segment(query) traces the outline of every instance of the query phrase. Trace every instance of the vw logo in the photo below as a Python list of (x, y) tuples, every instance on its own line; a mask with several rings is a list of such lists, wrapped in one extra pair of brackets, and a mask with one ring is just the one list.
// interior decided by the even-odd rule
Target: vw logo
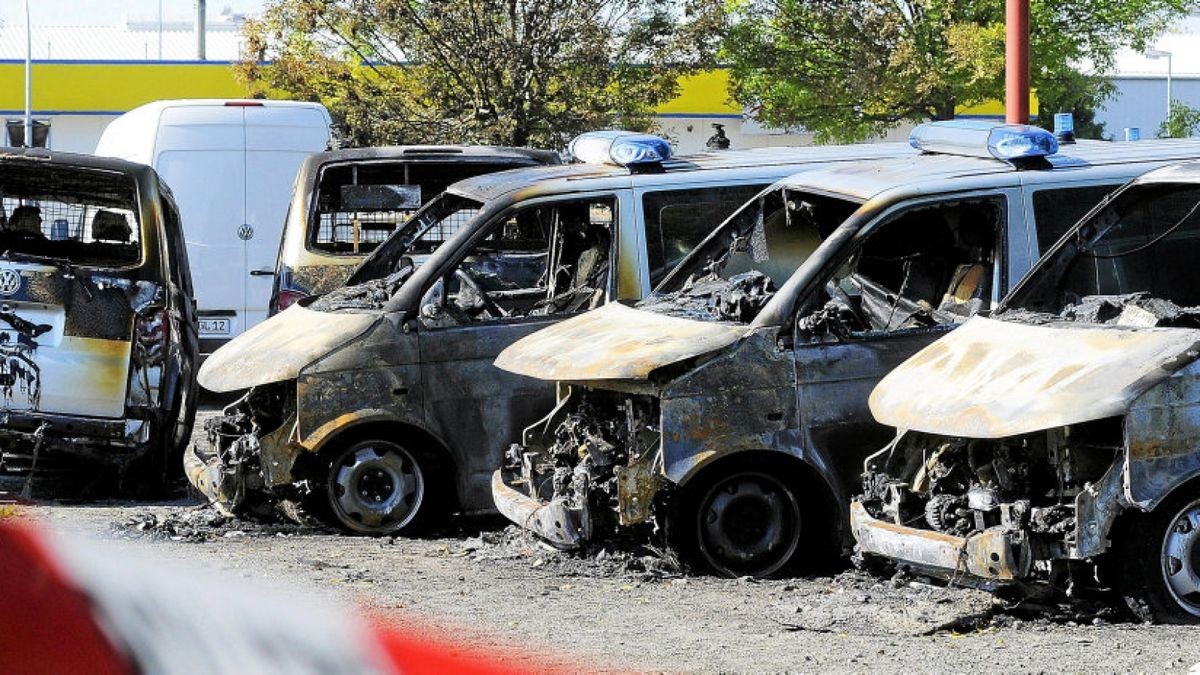
[(21, 277), (16, 271), (9, 269), (0, 269), (0, 295), (6, 296), (10, 296), (14, 294), (20, 289), (21, 281)]
[(252, 226), (248, 224), (243, 224), (238, 228), (237, 233), (238, 237), (244, 241), (249, 240), (254, 236), (254, 231)]

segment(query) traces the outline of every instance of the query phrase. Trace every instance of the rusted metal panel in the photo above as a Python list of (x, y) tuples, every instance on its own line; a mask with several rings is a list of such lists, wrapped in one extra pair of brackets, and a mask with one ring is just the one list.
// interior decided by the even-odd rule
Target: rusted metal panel
[(870, 409), (879, 422), (899, 428), (952, 436), (979, 438), (999, 438), (1120, 415), (1136, 396), (1200, 354), (1200, 332), (1186, 329), (1140, 329), (1067, 325), (1029, 325), (975, 317), (946, 337), (925, 348), (885, 377), (870, 395)]
[(228, 392), (295, 378), (302, 368), (318, 357), (361, 334), (381, 317), (376, 313), (337, 313), (315, 312), (299, 306), (294, 306), (243, 333), (215, 352), (199, 369), (199, 382), (204, 388), (217, 392)]
[(1148, 390), (1133, 402), (1125, 418), (1126, 466), (1126, 498), (1140, 508), (1151, 509), (1165, 498), (1175, 488), (1200, 474), (1200, 362), (1193, 362)]
[(494, 365), (510, 372), (546, 380), (575, 381), (644, 379), (656, 368), (710, 352), (734, 343), (748, 331), (746, 327), (676, 318), (638, 310), (615, 303), (611, 304), (544, 329), (517, 342), (500, 353)]

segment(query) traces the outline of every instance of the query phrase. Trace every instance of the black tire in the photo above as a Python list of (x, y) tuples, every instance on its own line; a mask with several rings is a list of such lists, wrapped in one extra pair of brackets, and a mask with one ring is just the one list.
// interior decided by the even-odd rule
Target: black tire
[(786, 473), (766, 465), (740, 467), (729, 472), (709, 473), (700, 481), (688, 486), (673, 503), (668, 513), (667, 533), (669, 542), (682, 559), (697, 567), (728, 577), (768, 577), (792, 570), (797, 564), (806, 532), (806, 519), (813, 514), (807, 509), (797, 481), (786, 478)]
[(1186, 494), (1180, 494), (1165, 501), (1149, 514), (1131, 513), (1125, 516), (1116, 533), (1117, 572), (1114, 584), (1129, 610), (1137, 619), (1149, 622), (1175, 624), (1200, 624), (1200, 585), (1190, 582), (1200, 570), (1200, 498), (1194, 490), (1186, 490)]
[(320, 503), (316, 513), (330, 525), (349, 533), (378, 536), (424, 532), (442, 514), (442, 489), (439, 467), (425, 454), (413, 451), (394, 442), (377, 439), (364, 439), (331, 454), (321, 487), (311, 496)]

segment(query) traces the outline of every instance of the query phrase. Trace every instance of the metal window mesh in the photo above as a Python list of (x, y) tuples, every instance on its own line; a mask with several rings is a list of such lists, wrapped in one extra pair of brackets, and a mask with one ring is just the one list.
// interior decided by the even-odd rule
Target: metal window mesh
[[(323, 212), (318, 214), (318, 225), (316, 235), (312, 243), (315, 249), (336, 253), (368, 253), (388, 238), (396, 228), (406, 222), (415, 211), (380, 211), (376, 212)], [(479, 213), (479, 209), (462, 209), (451, 214), (434, 225), (420, 240), (426, 242), (442, 242), (449, 238), (465, 223)], [(357, 228), (357, 252), (355, 249)]]
[[(100, 241), (119, 243), (137, 243), (140, 234), (131, 210), (65, 202), (50, 198), (26, 199), (5, 196), (0, 199), (0, 222), (4, 231), (31, 234), (37, 231), (48, 241), (71, 241), (85, 243)], [(94, 227), (99, 213), (100, 227)]]

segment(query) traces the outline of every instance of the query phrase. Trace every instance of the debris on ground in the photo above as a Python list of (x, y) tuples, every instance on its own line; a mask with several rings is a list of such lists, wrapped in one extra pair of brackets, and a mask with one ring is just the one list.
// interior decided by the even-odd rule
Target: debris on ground
[(1067, 603), (1007, 603), (990, 593), (972, 588), (956, 587), (901, 575), (889, 581), (861, 571), (847, 571), (830, 578), (814, 590), (811, 584), (786, 596), (772, 609), (772, 618), (786, 630), (882, 636), (924, 636), (942, 633), (969, 633), (1005, 627), (1029, 627), (1059, 625), (1070, 627), (1122, 622), (1122, 616), (1111, 605), (1083, 600)]
[(111, 523), (114, 533), (123, 536), (145, 536), (180, 541), (201, 543), (224, 538), (287, 536), (318, 533), (323, 530), (309, 524), (299, 524), (282, 518), (273, 521), (242, 519), (229, 516), (208, 505), (192, 507), (151, 511), (135, 514), (124, 520)]
[(593, 544), (570, 551), (558, 550), (513, 524), (502, 530), (486, 532), (447, 549), (447, 554), (482, 561), (511, 560), (527, 560), (530, 566), (559, 576), (601, 578), (625, 578), (645, 582), (653, 582), (682, 577), (681, 565), (671, 554), (635, 538), (619, 538)]

